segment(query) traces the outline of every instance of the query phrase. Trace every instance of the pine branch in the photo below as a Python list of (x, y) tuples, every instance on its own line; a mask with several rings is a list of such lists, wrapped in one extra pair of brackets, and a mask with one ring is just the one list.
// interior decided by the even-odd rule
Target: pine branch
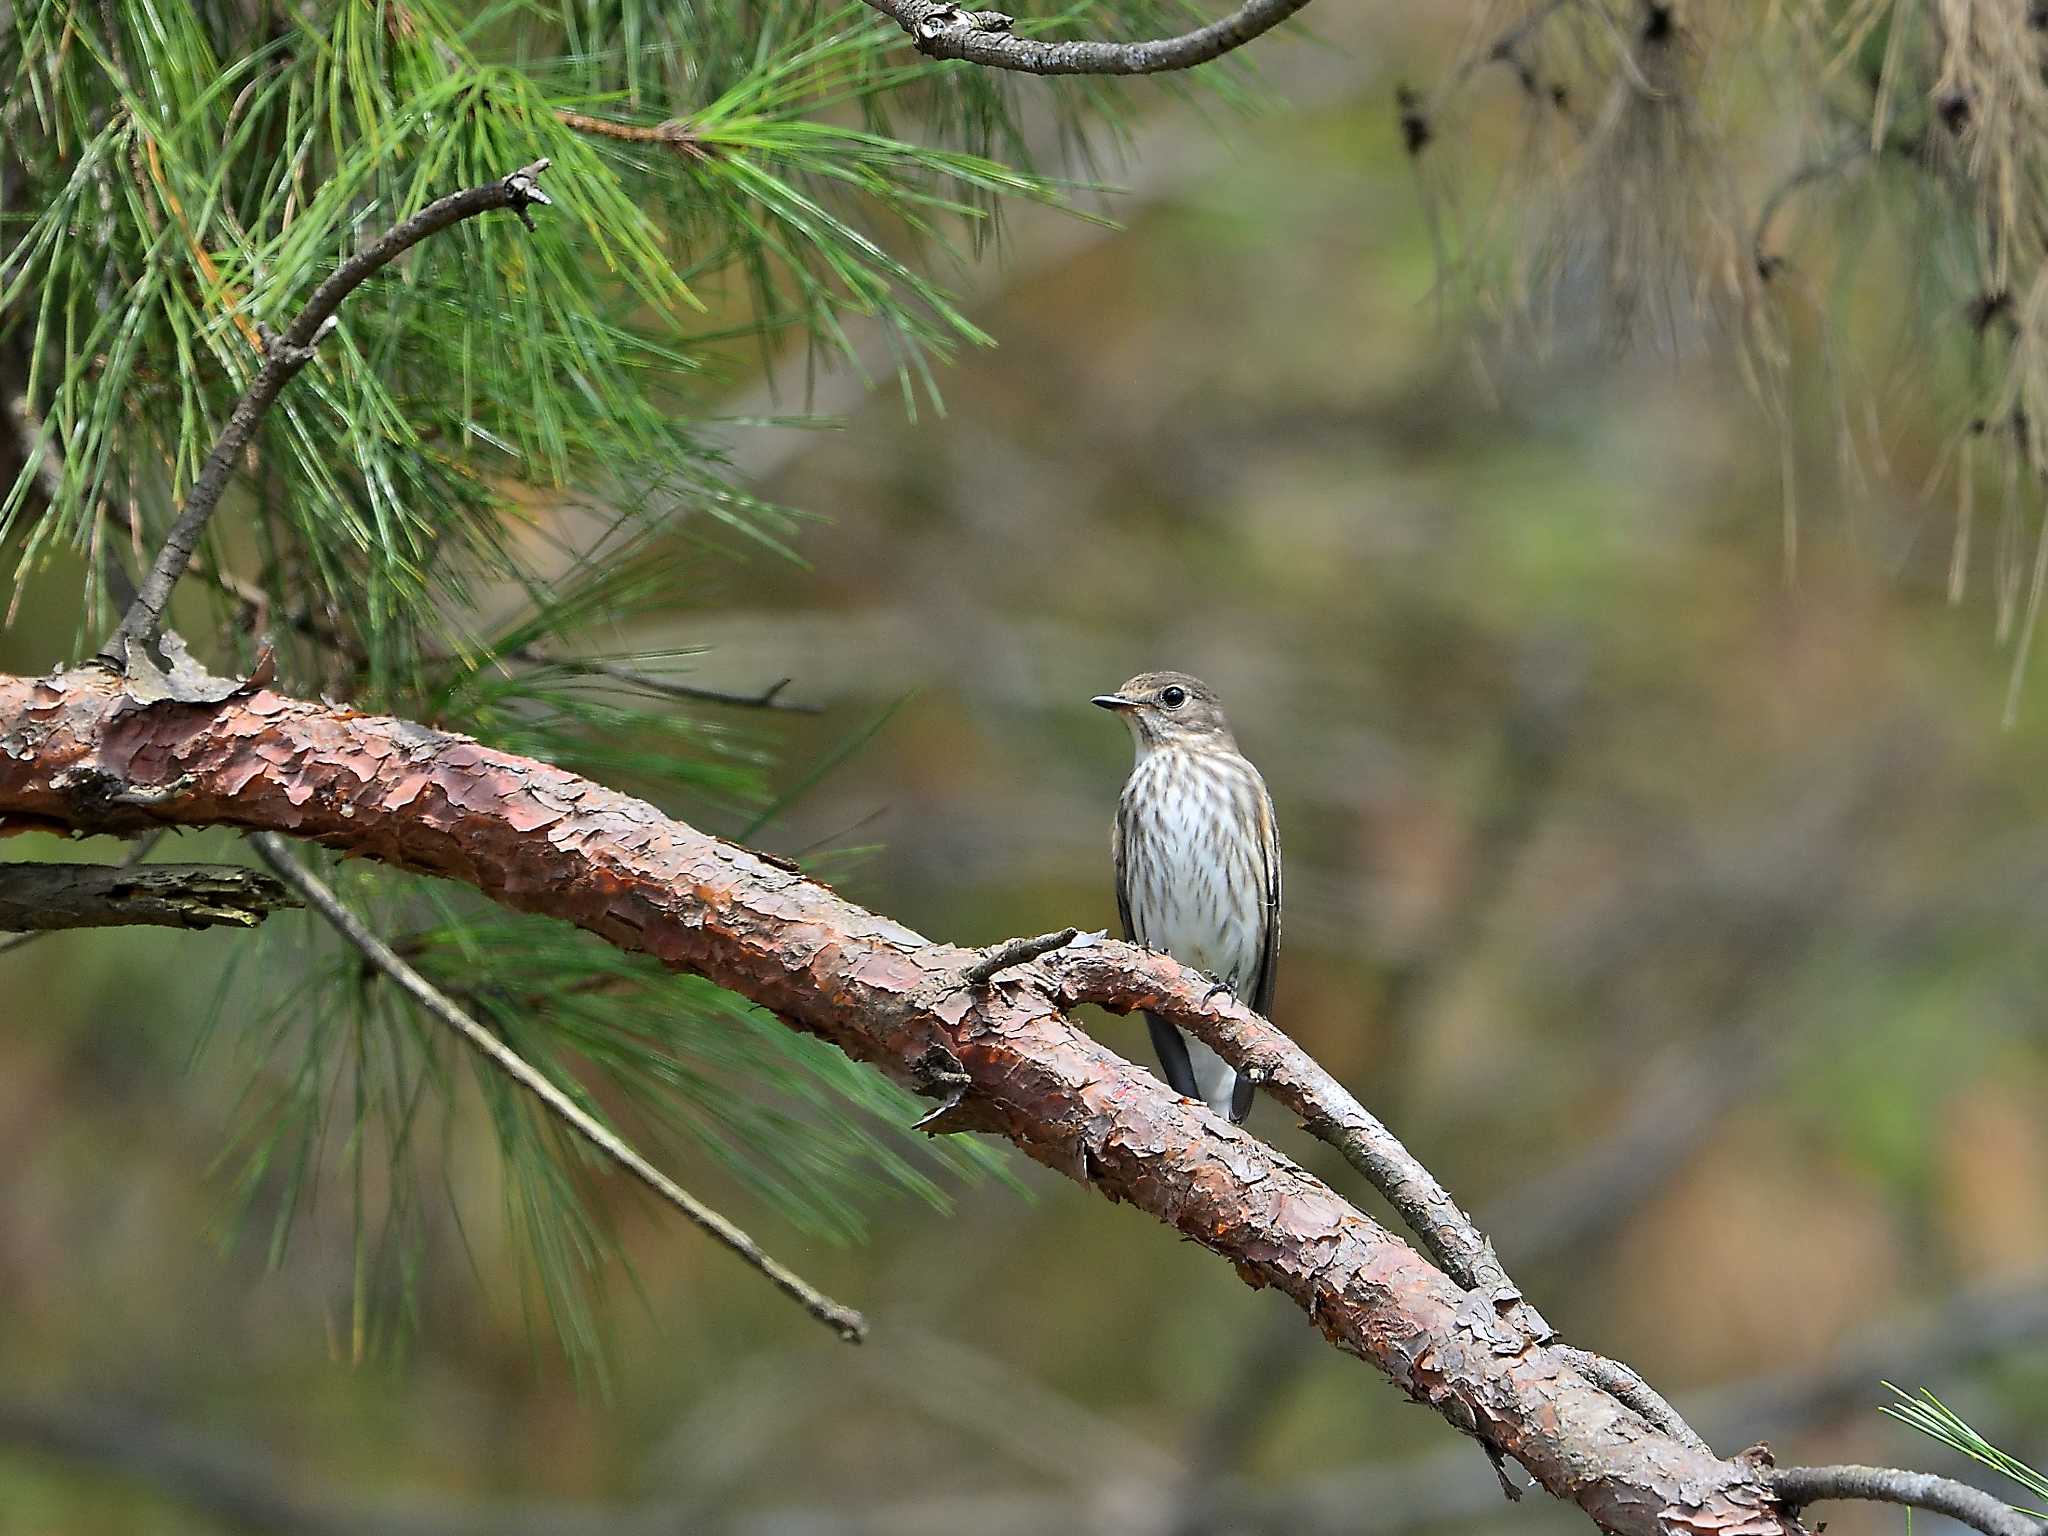
[[(306, 838), (408, 869), (462, 879), (503, 904), (572, 922), (617, 945), (705, 977), (914, 1086), (967, 1083), (947, 1126), (995, 1131), (1056, 1170), (1148, 1212), (1301, 1306), (1335, 1345), (1376, 1365), (1398, 1388), (1502, 1453), (1619, 1536), (1739, 1527), (1755, 1536), (1795, 1536), (1755, 1463), (1719, 1460), (1644, 1420), (1574, 1368), (1507, 1280), (1475, 1290), (1441, 1272), (1304, 1170), (1094, 1042), (1067, 1017), (1080, 981), (1089, 993), (1194, 1019), (1211, 989), (1206, 978), (1127, 944), (1077, 942), (1003, 973), (993, 986), (970, 979), (983, 954), (934, 941), (845, 902), (821, 885), (574, 774), (411, 724), (254, 691), (209, 706), (140, 706), (123, 680), (93, 669), (38, 679), (0, 678), (0, 816), (77, 829), (144, 823), (241, 826)], [(1323, 1125), (1343, 1127), (1393, 1180), (1433, 1246), (1471, 1273), (1500, 1273), (1485, 1241), (1418, 1162), (1334, 1084), (1290, 1055), (1264, 1020), (1221, 1005), (1205, 1033), (1268, 1065), (1269, 1090)]]
[[(1296, 1302), (1335, 1345), (1374, 1364), (1405, 1392), (1524, 1468), (1617, 1536), (1743, 1530), (1750, 1536), (1798, 1536), (1797, 1505), (1822, 1498), (1865, 1498), (1942, 1510), (1993, 1536), (2041, 1536), (2041, 1527), (1978, 1490), (1916, 1473), (1869, 1468), (1774, 1469), (1759, 1455), (1717, 1460), (1638, 1378), (1600, 1383), (1607, 1366), (1551, 1343), (1478, 1232), (1406, 1148), (1257, 1016), (1215, 998), (1208, 980), (1163, 956), (1106, 941), (1072, 942), (1020, 962), (992, 986), (987, 954), (933, 941), (848, 903), (797, 873), (562, 770), (402, 721), (246, 690), (213, 704), (141, 701), (123, 680), (92, 669), (37, 679), (0, 677), (0, 818), (76, 831), (127, 830), (144, 823), (257, 828), (266, 858), (376, 963), (403, 980), (402, 963), (283, 852), (280, 831), (424, 873), (462, 879), (506, 905), (557, 917), (738, 992), (781, 1018), (915, 1085), (966, 1084), (950, 1126), (995, 1131), (1056, 1170), (1150, 1213)], [(1468, 1273), (1500, 1277), (1476, 1289), (1439, 1271), (1304, 1170), (1089, 1039), (1066, 1015), (1083, 998), (1161, 1012), (1208, 1042), (1387, 1178), (1429, 1245)], [(415, 977), (421, 999), (452, 1023), (463, 1015)], [(469, 1021), (464, 1037), (497, 1059), (497, 1040)], [(1044, 947), (1050, 939), (994, 949), (999, 959)]]
[(1441, 1184), (1372, 1113), (1298, 1046), (1248, 1008), (1166, 956), (1129, 945), (1107, 942), (1069, 945), (1041, 961), (1053, 974), (1064, 999), (1095, 1004), (1118, 1013), (1148, 1010), (1196, 1036), (1300, 1118), (1309, 1132), (1337, 1149), (1392, 1204), (1438, 1266), (1464, 1289), (1481, 1294), (1499, 1315), (1493, 1322), (1507, 1334), (1545, 1342), (1554, 1333), (1509, 1279), (1489, 1241)]
[(1133, 42), (1088, 40), (1051, 42), (1012, 35), (1013, 18), (997, 11), (973, 11), (945, 0), (865, 0), (912, 35), (919, 51), (935, 59), (962, 60), (993, 68), (1037, 75), (1141, 75), (1182, 70), (1215, 60), (1266, 33), (1305, 7), (1310, 0), (1246, 0), (1237, 10), (1199, 28), (1169, 37)]
[(867, 1326), (859, 1314), (827, 1297), (768, 1255), (745, 1231), (685, 1191), (579, 1106), (550, 1080), (459, 1007), (366, 927), (332, 890), (292, 857), (285, 840), (272, 832), (251, 832), (249, 840), (279, 877), (349, 943), (431, 1015), (450, 1028), (497, 1069), (525, 1089), (569, 1129), (655, 1193), (849, 1343), (861, 1342)]
[(1855, 1465), (1772, 1469), (1765, 1477), (1789, 1510), (1796, 1511), (1813, 1502), (1844, 1500), (1882, 1502), (1924, 1509), (1950, 1517), (1989, 1536), (2044, 1536), (2048, 1523), (2017, 1510), (1991, 1494), (1954, 1480), (1925, 1473)]
[(551, 202), (535, 180), (550, 164), (542, 158), (496, 181), (443, 197), (404, 220), (348, 260), (319, 285), (282, 337), (262, 330), (266, 357), (256, 378), (237, 403), (199, 473), (181, 511), (100, 659), (117, 668), (125, 666), (130, 645), (154, 637), (174, 586), (192, 560), (205, 529), (264, 416), (290, 379), (312, 359), (316, 345), (333, 330), (340, 304), (365, 281), (421, 241), (460, 222), (493, 210), (510, 209), (531, 225), (527, 209)]
[(27, 933), (79, 928), (146, 925), (198, 929), (224, 925), (253, 928), (274, 911), (299, 905), (279, 884), (255, 871), (230, 864), (160, 864), (137, 868), (100, 864), (54, 863), (13, 863), (0, 865), (0, 931)]

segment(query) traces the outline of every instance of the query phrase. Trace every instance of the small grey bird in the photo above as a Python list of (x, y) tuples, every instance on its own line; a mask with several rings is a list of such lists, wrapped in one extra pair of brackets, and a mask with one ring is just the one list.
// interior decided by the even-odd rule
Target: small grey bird
[[(1121, 794), (1111, 841), (1118, 901), (1125, 937), (1203, 971), (1253, 1010), (1267, 1013), (1273, 988), (1281, 919), (1281, 855), (1272, 801), (1258, 771), (1240, 752), (1214, 692), (1192, 675), (1149, 671), (1091, 702), (1123, 716), (1134, 738), (1137, 760)], [(1201, 1099), (1236, 1123), (1249, 1111), (1253, 1087), (1210, 1049), (1148, 1012), (1147, 1023), (1166, 1081), (1180, 1094)]]

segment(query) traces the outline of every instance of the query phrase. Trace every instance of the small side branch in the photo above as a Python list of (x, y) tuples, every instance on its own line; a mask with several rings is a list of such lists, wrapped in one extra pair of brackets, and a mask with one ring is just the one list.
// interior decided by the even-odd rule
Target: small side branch
[(818, 705), (784, 699), (782, 695), (794, 679), (786, 676), (755, 692), (729, 691), (681, 682), (623, 663), (601, 658), (558, 656), (531, 645), (519, 647), (508, 654), (523, 662), (584, 675), (604, 677), (649, 693), (678, 700), (712, 703), (734, 707), (812, 714), (822, 713)]
[(329, 887), (291, 857), (286, 840), (274, 833), (254, 832), (248, 838), (275, 873), (349, 943), (429, 1013), (455, 1031), (492, 1065), (528, 1091), (575, 1133), (738, 1256), (845, 1341), (857, 1343), (865, 1337), (866, 1323), (859, 1313), (829, 1298), (764, 1252), (746, 1232), (689, 1194), (573, 1101), (562, 1090), (458, 1006), (368, 929)]
[(530, 224), (526, 209), (551, 202), (536, 180), (549, 164), (544, 158), (491, 183), (442, 197), (395, 226), (343, 264), (316, 289), (303, 310), (281, 336), (261, 330), (266, 356), (254, 382), (236, 403), (160, 551), (100, 658), (111, 666), (124, 667), (130, 645), (148, 641), (157, 631), (175, 584), (191, 562), (206, 527), (262, 419), (290, 379), (312, 359), (317, 343), (332, 331), (340, 304), (371, 276), (427, 237), (491, 210), (511, 209)]
[(1230, 14), (1201, 27), (1170, 37), (1133, 42), (1097, 41), (1044, 41), (1012, 35), (1012, 17), (996, 11), (975, 11), (941, 0), (867, 0), (868, 4), (897, 22), (914, 39), (918, 50), (935, 59), (961, 60), (993, 68), (1037, 75), (1139, 75), (1184, 70), (1217, 59), (1264, 34), (1305, 7), (1309, 0), (1247, 0)]
[(655, 125), (638, 124), (593, 116), (564, 108), (557, 108), (554, 114), (557, 120), (577, 132), (622, 142), (665, 147), (688, 159), (709, 160), (710, 153), (699, 140), (696, 129), (686, 119), (672, 118)]
[(991, 947), (963, 973), (963, 979), (972, 986), (986, 986), (1000, 970), (1030, 962), (1066, 946), (1078, 937), (1079, 929), (1070, 926), (1059, 931), (1033, 937), (1015, 938)]
[(26, 933), (90, 927), (155, 926), (196, 929), (218, 926), (257, 927), (272, 911), (299, 906), (298, 901), (276, 881), (260, 872), (232, 865), (166, 864), (132, 867), (102, 864), (16, 864), (0, 865), (0, 931)]
[(1991, 1494), (1954, 1480), (1924, 1473), (1855, 1465), (1769, 1469), (1766, 1480), (1789, 1510), (1797, 1510), (1810, 1503), (1834, 1500), (1857, 1500), (1890, 1503), (1929, 1510), (1953, 1518), (1989, 1536), (2044, 1536), (2048, 1523), (2017, 1510)]
[(1671, 1404), (1636, 1372), (1624, 1364), (1580, 1348), (1565, 1346), (1558, 1351), (1576, 1370), (1662, 1432), (1704, 1454), (1712, 1454), (1711, 1446), (1691, 1427)]

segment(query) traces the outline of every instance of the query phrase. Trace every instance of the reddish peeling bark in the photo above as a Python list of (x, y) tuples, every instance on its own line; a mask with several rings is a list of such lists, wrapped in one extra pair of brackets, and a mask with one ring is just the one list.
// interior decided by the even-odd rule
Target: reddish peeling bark
[(1466, 1291), (1303, 1169), (1097, 1044), (1066, 1017), (1073, 997), (1161, 1008), (1209, 1035), (1248, 1044), (1283, 1103), (1364, 1135), (1359, 1111), (1262, 1021), (1226, 1003), (1205, 1008), (1206, 983), (1162, 958), (1103, 941), (1027, 963), (978, 986), (965, 976), (977, 952), (936, 942), (847, 902), (791, 868), (692, 829), (649, 806), (558, 769), (404, 722), (254, 691), (215, 704), (141, 703), (107, 672), (91, 669), (40, 679), (0, 677), (0, 830), (125, 831), (161, 825), (263, 828), (471, 885), (505, 905), (573, 922), (615, 944), (709, 978), (910, 1084), (932, 1091), (964, 1073), (968, 1094), (945, 1123), (1003, 1135), (1046, 1165), (1145, 1211), (1232, 1262), (1248, 1284), (1284, 1290), (1336, 1346), (1372, 1363), (1405, 1392), (1522, 1463), (1550, 1493), (1578, 1502), (1604, 1529), (1633, 1536), (1798, 1536), (1753, 1465), (1718, 1460), (1660, 1432), (1573, 1370), (1510, 1291)]

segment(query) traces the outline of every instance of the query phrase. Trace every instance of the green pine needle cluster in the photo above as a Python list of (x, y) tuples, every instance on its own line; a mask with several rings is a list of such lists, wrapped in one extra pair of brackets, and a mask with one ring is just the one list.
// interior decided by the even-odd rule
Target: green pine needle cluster
[[(544, 919), (509, 916), (436, 883), (357, 873), (346, 882), (354, 907), (375, 914), (406, 961), (598, 1119), (668, 1168), (715, 1172), (809, 1234), (844, 1243), (865, 1235), (865, 1208), (879, 1196), (908, 1196), (946, 1210), (960, 1181), (991, 1172), (1005, 1177), (997, 1148), (962, 1138), (929, 1139), (909, 1128), (928, 1106), (822, 1043), (794, 1033), (740, 998)], [(324, 942), (312, 919), (271, 926), (253, 958), (296, 979), (271, 999), (262, 1026), (234, 1043), (253, 1068), (242, 1138), (223, 1155), (240, 1195), (234, 1233), (262, 1239), (279, 1259), (325, 1165), (352, 1193), (356, 1265), (349, 1347), (358, 1356), (403, 1340), (416, 1317), (419, 1255), (435, 1231), (468, 1242), (451, 1141), (463, 1109), (482, 1109), (502, 1168), (502, 1226), (526, 1262), (533, 1316), (551, 1318), (576, 1365), (604, 1373), (604, 1333), (596, 1301), (608, 1277), (629, 1271), (611, 1216), (619, 1198), (636, 1198), (592, 1151), (347, 948)]]
[(2038, 1503), (2026, 1512), (2048, 1520), (2048, 1475), (1992, 1444), (1959, 1415), (1926, 1388), (1912, 1395), (1888, 1382), (1884, 1386), (1898, 1399), (1879, 1411), (1961, 1453), (2018, 1485)]
[[(907, 397), (937, 396), (933, 364), (986, 340), (947, 288), (1011, 203), (1062, 203), (1070, 188), (1030, 169), (1033, 145), (1117, 130), (1121, 85), (1018, 83), (921, 58), (893, 25), (857, 2), (541, 0), (23, 0), (0, 6), (0, 372), (22, 473), (0, 489), (0, 588), (83, 574), (75, 653), (99, 646), (261, 360), (262, 330), (284, 331), (313, 288), (353, 251), (432, 200), (547, 158), (548, 209), (467, 220), (427, 240), (348, 297), (336, 328), (266, 417), (169, 616), (224, 671), (273, 648), (284, 688), (341, 697), (550, 759), (737, 834), (774, 816), (772, 719), (683, 704), (633, 677), (687, 668), (687, 651), (635, 656), (619, 634), (637, 616), (674, 617), (706, 564), (747, 554), (790, 557), (799, 517), (736, 484), (707, 425), (737, 377), (793, 345), (851, 359), (853, 321), (884, 329)], [(934, 1200), (993, 1157), (907, 1131), (919, 1110), (892, 1087), (708, 986), (387, 872), (330, 875), (420, 969), (565, 1089), (683, 1179), (708, 1168), (808, 1230), (849, 1238), (876, 1192)], [(351, 951), (307, 967), (308, 926), (296, 920), (251, 943), (231, 997), (266, 1022), (237, 1036), (253, 1057), (245, 1125), (227, 1162), (276, 1257), (316, 1190), (351, 1188), (357, 1244), (352, 1348), (398, 1337), (420, 1304), (420, 1263), (443, 1209), (422, 1191), (449, 1168), (456, 1112), (474, 1093), (495, 1136), (509, 1224), (572, 1358), (598, 1357), (592, 1282), (619, 1258), (605, 1203), (619, 1187), (520, 1092), (484, 1070)], [(1178, 0), (1103, 0), (1020, 28), (1137, 36), (1188, 25)]]
[[(265, 423), (241, 516), (223, 519), (210, 554), (269, 590), (345, 617), (372, 691), (417, 685), (422, 636), (521, 568), (512, 488), (589, 486), (657, 524), (704, 520), (770, 539), (787, 519), (728, 481), (691, 419), (738, 340), (797, 328), (816, 346), (844, 350), (850, 316), (884, 322), (907, 374), (982, 336), (926, 269), (934, 256), (965, 246), (1004, 199), (1057, 200), (1055, 183), (928, 139), (899, 139), (861, 126), (861, 114), (929, 73), (864, 6), (767, 8), (747, 39), (727, 39), (732, 78), (649, 66), (679, 45), (653, 14), (691, 8), (619, 6), (550, 37), (536, 6), (496, 6), (468, 16), (432, 0), (279, 8), (253, 36), (244, 4), (24, 4), (0, 45), (10, 156), (0, 308), (28, 354), (26, 397), (44, 426), (35, 460), (0, 499), (0, 534), (20, 532), (19, 582), (60, 549), (151, 548), (259, 362), (257, 326), (282, 325), (343, 254), (436, 197), (546, 156), (556, 209), (530, 234), (507, 216), (458, 224), (347, 301), (339, 330)], [(87, 627), (108, 620), (102, 568), (93, 566)], [(61, 477), (56, 506), (23, 526), (48, 474)], [(550, 40), (575, 52), (525, 61)]]

